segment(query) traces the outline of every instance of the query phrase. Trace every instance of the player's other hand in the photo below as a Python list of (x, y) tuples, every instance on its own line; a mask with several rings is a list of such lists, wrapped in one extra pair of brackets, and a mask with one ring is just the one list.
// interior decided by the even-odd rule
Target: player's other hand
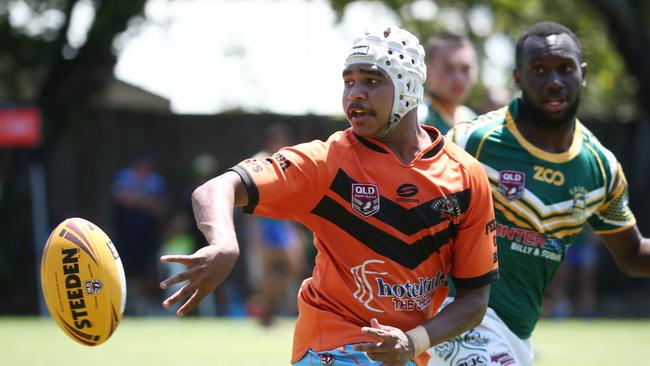
[(361, 330), (364, 334), (375, 338), (380, 341), (376, 343), (370, 343), (358, 344), (352, 347), (358, 351), (366, 352), (369, 358), (374, 361), (381, 361), (384, 366), (402, 366), (407, 364), (409, 360), (414, 357), (414, 347), (405, 333), (400, 329), (389, 326), (381, 325), (376, 318), (371, 318), (371, 327), (362, 327)]
[(164, 289), (181, 282), (187, 281), (184, 286), (164, 301), (163, 306), (167, 308), (184, 299), (189, 298), (178, 310), (176, 314), (179, 316), (183, 316), (198, 305), (200, 301), (222, 283), (231, 271), (238, 257), (239, 253), (236, 244), (232, 250), (228, 246), (213, 245), (209, 245), (197, 250), (193, 255), (168, 255), (160, 257), (160, 261), (164, 263), (180, 263), (186, 267), (186, 271), (169, 278), (160, 283), (160, 287)]

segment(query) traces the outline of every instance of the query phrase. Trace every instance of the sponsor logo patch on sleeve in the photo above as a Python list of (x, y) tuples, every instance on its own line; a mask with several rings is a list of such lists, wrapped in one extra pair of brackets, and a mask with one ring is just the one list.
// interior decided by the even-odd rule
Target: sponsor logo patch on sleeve
[(271, 156), (275, 159), (283, 171), (285, 171), (291, 166), (291, 162), (282, 154), (280, 153), (276, 153)]

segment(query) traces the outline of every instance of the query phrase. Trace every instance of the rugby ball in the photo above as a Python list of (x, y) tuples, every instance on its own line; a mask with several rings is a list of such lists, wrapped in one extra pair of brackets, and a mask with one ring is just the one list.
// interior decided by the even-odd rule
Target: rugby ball
[(95, 346), (103, 343), (113, 334), (122, 318), (126, 300), (126, 282), (121, 260), (115, 247), (107, 235), (97, 226), (83, 218), (68, 218), (59, 224), (51, 233), (45, 245), (41, 262), (41, 287), (48, 310), (58, 325), (70, 338), (86, 346)]

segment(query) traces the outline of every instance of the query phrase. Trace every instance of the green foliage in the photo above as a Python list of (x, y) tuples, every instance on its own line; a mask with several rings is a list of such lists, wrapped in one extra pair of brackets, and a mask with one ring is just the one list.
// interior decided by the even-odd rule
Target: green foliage
[[(69, 128), (86, 122), (89, 104), (113, 76), (113, 69), (117, 59), (113, 51), (113, 42), (116, 36), (126, 30), (132, 17), (142, 13), (146, 0), (120, 0), (83, 2), (85, 6), (92, 5), (95, 15), (86, 34), (86, 41), (82, 44), (71, 44), (68, 35), (71, 16), (76, 5), (82, 4), (81, 0), (16, 0), (0, 3), (0, 46), (3, 50), (0, 61), (0, 101), (12, 103), (36, 105), (40, 109), (44, 122), (44, 137), (43, 150), (47, 152), (67, 134)], [(50, 155), (46, 152), (43, 156), (47, 159)]]
[[(22, 1), (23, 6), (23, 13), (28, 12), (29, 16), (18, 23), (11, 24), (7, 4), (0, 9), (0, 46), (4, 50), (0, 56), (0, 82), (0, 99), (9, 100), (15, 102), (32, 102), (38, 94), (48, 72), (48, 66), (54, 62), (58, 56), (65, 34), (69, 13), (74, 2), (66, 1)], [(44, 18), (48, 15), (64, 20), (56, 22), (46, 22)]]

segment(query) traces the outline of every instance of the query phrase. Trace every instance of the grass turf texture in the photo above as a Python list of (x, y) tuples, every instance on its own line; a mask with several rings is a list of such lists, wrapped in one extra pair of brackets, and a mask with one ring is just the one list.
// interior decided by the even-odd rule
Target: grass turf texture
[[(122, 366), (239, 365), (288, 365), (293, 331), (293, 319), (280, 320), (277, 327), (262, 330), (253, 320), (245, 319), (240, 320), (205, 318), (126, 318), (111, 339), (104, 344), (93, 348), (82, 346), (71, 340), (49, 319), (30, 318), (0, 317), (0, 365), (23, 366), (63, 366), (88, 365), (99, 366), (118, 365)], [(650, 342), (650, 320), (560, 320), (539, 322), (533, 340), (537, 356), (535, 366), (590, 365), (650, 365), (648, 346)]]

